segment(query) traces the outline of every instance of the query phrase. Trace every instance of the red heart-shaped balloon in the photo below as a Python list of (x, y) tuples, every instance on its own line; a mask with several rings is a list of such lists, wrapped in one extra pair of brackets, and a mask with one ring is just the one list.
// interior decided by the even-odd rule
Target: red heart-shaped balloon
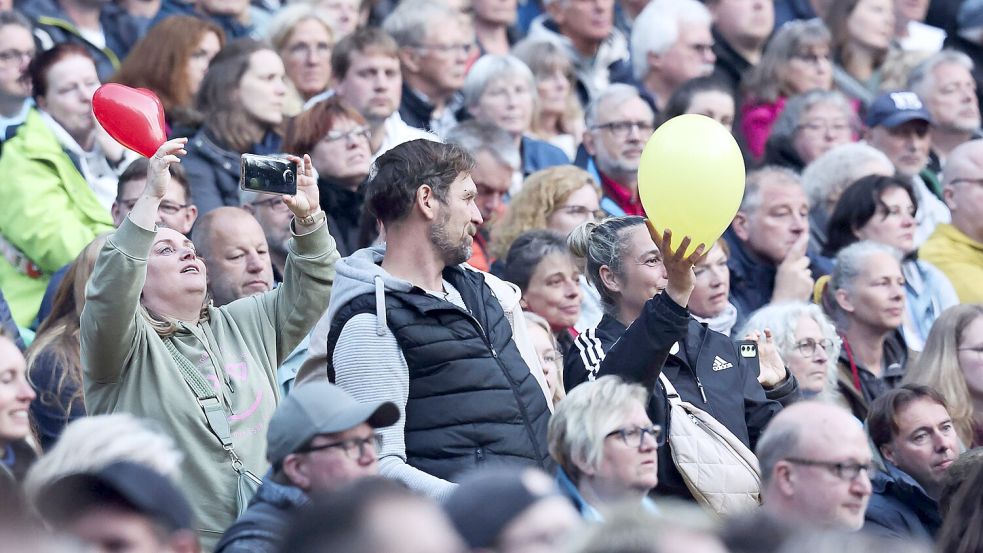
[(109, 83), (99, 87), (93, 96), (92, 105), (93, 112), (100, 125), (120, 144), (149, 158), (154, 155), (159, 147), (166, 141), (164, 113), (163, 107), (158, 97), (150, 90), (132, 88), (118, 83)]

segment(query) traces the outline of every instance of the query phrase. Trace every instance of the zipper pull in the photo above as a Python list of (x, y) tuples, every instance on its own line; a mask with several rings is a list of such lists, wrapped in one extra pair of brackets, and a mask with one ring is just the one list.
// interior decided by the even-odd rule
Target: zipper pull
[(703, 402), (706, 404), (708, 403), (702, 383), (699, 378), (697, 378), (697, 382)]

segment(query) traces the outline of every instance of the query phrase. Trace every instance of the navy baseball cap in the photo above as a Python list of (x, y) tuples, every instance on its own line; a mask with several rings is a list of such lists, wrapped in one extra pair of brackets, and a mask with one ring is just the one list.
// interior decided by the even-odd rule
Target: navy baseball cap
[(881, 94), (875, 99), (868, 109), (864, 122), (869, 129), (878, 126), (893, 128), (913, 120), (922, 120), (932, 125), (933, 121), (931, 115), (924, 106), (921, 100), (915, 93), (908, 91), (900, 91)]

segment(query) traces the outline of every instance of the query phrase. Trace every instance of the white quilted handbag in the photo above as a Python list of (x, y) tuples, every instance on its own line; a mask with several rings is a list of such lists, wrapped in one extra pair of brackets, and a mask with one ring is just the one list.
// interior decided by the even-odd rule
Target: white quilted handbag
[(688, 402), (682, 401), (672, 384), (663, 374), (659, 377), (666, 391), (670, 406), (668, 441), (672, 458), (694, 498), (703, 506), (721, 518), (755, 509), (760, 505), (761, 474), (759, 464), (753, 452), (722, 424), (707, 413)]

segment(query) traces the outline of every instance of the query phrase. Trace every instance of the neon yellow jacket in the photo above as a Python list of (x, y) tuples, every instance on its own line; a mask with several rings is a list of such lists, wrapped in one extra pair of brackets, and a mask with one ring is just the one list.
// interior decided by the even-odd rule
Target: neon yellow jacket
[(920, 258), (933, 264), (948, 277), (956, 291), (961, 303), (983, 303), (983, 244), (974, 240), (950, 224), (939, 224), (933, 233), (920, 248), (919, 253)]

